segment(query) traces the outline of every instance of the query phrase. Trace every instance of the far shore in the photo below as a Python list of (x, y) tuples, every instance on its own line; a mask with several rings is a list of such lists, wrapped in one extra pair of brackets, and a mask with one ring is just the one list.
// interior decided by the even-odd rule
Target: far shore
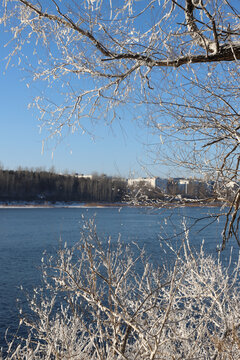
[(219, 207), (223, 205), (223, 203), (215, 201), (210, 201), (212, 202), (200, 200), (199, 201), (195, 200), (190, 201), (188, 200), (182, 199), (182, 201), (175, 201), (167, 202), (169, 201), (164, 201), (157, 203), (140, 203), (130, 202), (116, 203), (94, 202), (88, 202), (84, 203), (80, 202), (46, 202), (42, 203), (32, 202), (0, 202), (0, 209), (15, 208), (102, 208), (111, 207), (115, 208), (126, 207), (139, 207), (162, 208), (187, 207)]

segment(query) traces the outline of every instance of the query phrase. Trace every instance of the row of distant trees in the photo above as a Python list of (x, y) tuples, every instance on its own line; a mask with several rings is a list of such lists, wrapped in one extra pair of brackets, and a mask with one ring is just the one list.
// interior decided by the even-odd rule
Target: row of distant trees
[[(185, 198), (203, 199), (217, 197), (215, 189), (214, 182), (209, 183), (202, 181), (190, 180), (187, 185), (187, 189), (185, 186), (179, 186), (178, 181), (171, 179), (168, 180), (164, 191), (158, 188), (153, 188), (143, 183), (133, 186), (128, 187), (126, 179), (95, 174), (90, 177), (78, 176), (75, 174), (57, 174), (54, 169), (45, 170), (40, 168), (35, 170), (24, 169), (20, 168), (16, 170), (5, 170), (0, 167), (0, 201), (35, 201), (42, 202), (49, 201), (53, 202), (60, 201), (86, 201), (93, 202), (97, 201), (106, 202), (118, 202), (135, 199), (144, 202), (158, 200), (166, 200), (166, 196), (175, 196), (180, 195)], [(224, 196), (231, 199), (232, 190)]]
[(0, 201), (38, 201), (40, 202), (49, 201), (53, 202), (58, 201), (88, 201), (92, 202), (97, 201), (101, 201), (114, 202), (121, 201), (126, 192), (126, 185), (124, 181), (119, 178), (113, 178), (102, 175), (102, 176), (95, 175), (91, 178), (80, 178), (76, 176), (67, 174), (61, 175), (54, 172), (41, 170), (37, 171), (25, 170), (0, 170)]

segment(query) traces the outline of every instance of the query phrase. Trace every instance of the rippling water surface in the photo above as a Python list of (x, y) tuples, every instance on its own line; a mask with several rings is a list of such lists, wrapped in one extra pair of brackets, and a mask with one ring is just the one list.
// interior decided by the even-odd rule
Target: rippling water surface
[[(0, 209), (0, 348), (6, 346), (4, 338), (5, 331), (9, 327), (9, 333), (16, 331), (18, 323), (17, 298), (25, 299), (20, 290), (20, 284), (29, 291), (40, 283), (41, 279), (40, 263), (43, 251), (54, 254), (60, 245), (60, 240), (70, 246), (79, 241), (83, 221), (95, 217), (98, 233), (103, 240), (110, 236), (112, 237), (112, 242), (117, 241), (119, 233), (123, 242), (128, 243), (136, 242), (141, 248), (145, 247), (147, 255), (150, 256), (152, 262), (157, 265), (172, 255), (164, 255), (163, 250), (166, 238), (176, 246), (181, 242), (183, 228), (182, 223), (183, 216), (188, 226), (192, 225), (197, 218), (203, 218), (190, 229), (190, 241), (193, 247), (199, 248), (203, 239), (205, 240), (205, 251), (216, 256), (216, 248), (220, 242), (220, 236), (223, 226), (222, 220), (214, 222), (207, 227), (205, 226), (214, 220), (214, 215), (220, 212), (219, 208), (188, 207), (180, 209), (174, 209), (124, 208), (117, 208), (107, 207), (105, 208), (15, 208)], [(234, 242), (230, 243), (227, 250), (222, 254), (223, 260), (226, 264), (229, 254), (230, 247), (234, 246), (233, 255), (235, 259), (239, 251)]]

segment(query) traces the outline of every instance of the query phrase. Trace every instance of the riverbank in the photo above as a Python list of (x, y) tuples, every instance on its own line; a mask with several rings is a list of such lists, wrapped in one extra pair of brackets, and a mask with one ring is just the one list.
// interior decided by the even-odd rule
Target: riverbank
[(163, 208), (186, 207), (219, 207), (223, 205), (223, 202), (186, 199), (181, 199), (181, 201), (165, 201), (142, 203), (136, 202), (134, 201), (118, 203), (92, 202), (83, 203), (81, 202), (31, 202), (24, 201), (20, 202), (0, 202), (0, 209), (13, 208), (95, 208), (118, 207), (116, 208), (123, 207), (142, 207)]

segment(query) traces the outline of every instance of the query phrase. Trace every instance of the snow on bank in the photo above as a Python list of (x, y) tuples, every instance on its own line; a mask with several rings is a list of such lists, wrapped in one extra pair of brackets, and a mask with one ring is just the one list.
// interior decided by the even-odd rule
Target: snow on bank
[(17, 209), (28, 208), (32, 209), (47, 208), (100, 208), (117, 207), (117, 208), (122, 206), (122, 204), (112, 204), (82, 203), (76, 203), (78, 202), (71, 203), (59, 202), (53, 203), (49, 202), (47, 203), (27, 202), (7, 202), (9, 203), (0, 202), (0, 209)]

